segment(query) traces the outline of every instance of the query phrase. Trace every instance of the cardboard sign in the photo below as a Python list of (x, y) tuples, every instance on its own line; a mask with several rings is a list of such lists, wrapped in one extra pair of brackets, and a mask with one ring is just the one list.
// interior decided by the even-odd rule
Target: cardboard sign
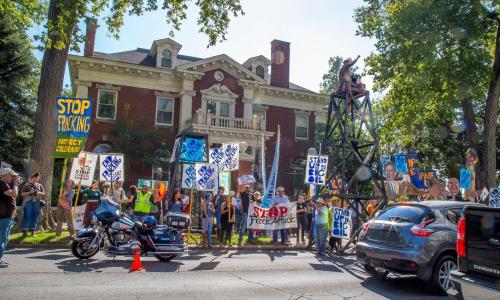
[(489, 194), (488, 189), (485, 187), (484, 187), (481, 193), (480, 197), (482, 201), (485, 201)]
[(57, 136), (55, 148), (52, 156), (55, 158), (69, 158), (78, 156), (89, 134), (91, 125), (92, 99), (88, 98), (57, 97), (55, 103), (56, 103), (57, 123)]
[(466, 169), (461, 169), (460, 172), (460, 188), (462, 188), (466, 190), (469, 190), (471, 187), (472, 172), (470, 170)]
[(86, 205), (79, 205), (81, 206), (76, 206), (75, 210), (74, 208), (73, 223), (74, 228), (77, 232), (79, 230), (83, 230), (84, 228), (84, 224), (83, 224), (85, 212)]
[(405, 173), (408, 171), (407, 164), (406, 155), (397, 155), (393, 158), (395, 159), (396, 172), (401, 173)]
[(183, 166), (182, 181), (182, 185), (181, 183), (182, 188), (191, 189), (196, 189), (196, 169), (194, 164), (184, 164)]
[(217, 167), (215, 164), (200, 163), (195, 164), (196, 174), (196, 189), (199, 191), (209, 191), (216, 192), (218, 188), (218, 181), (217, 174), (218, 176)]
[(238, 184), (241, 185), (251, 185), (257, 183), (257, 182), (254, 176), (252, 175), (243, 175), (238, 178)]
[(111, 182), (124, 181), (124, 154), (100, 154), (100, 180), (102, 181)]
[(229, 170), (224, 170), (224, 153), (222, 149), (223, 148), (211, 148), (209, 151), (209, 163), (218, 165), (217, 166), (220, 173), (221, 172), (227, 171)]
[(222, 169), (219, 170), (222, 171), (231, 171), (238, 170), (239, 168), (239, 143), (227, 143), (223, 144), (221, 149), (222, 149), (224, 156), (223, 162), (222, 165)]
[(223, 195), (227, 196), (228, 194), (229, 196), (231, 182), (230, 181), (230, 172), (219, 172), (218, 176), (219, 180), (219, 186), (225, 187)]
[(307, 157), (306, 174), (305, 179), (305, 183), (311, 184), (322, 185), (326, 185), (326, 176), (328, 164), (328, 156), (308, 155)]
[(489, 199), (489, 206), (494, 207), (500, 207), (500, 188), (496, 187), (498, 188), (491, 187), (493, 188), (490, 188)]
[(69, 179), (71, 179), (77, 184), (81, 183), (81, 185), (86, 186), (90, 186), (94, 178), (96, 168), (97, 160), (97, 154), (89, 153), (80, 153), (77, 158), (74, 158), (71, 169)]
[(431, 184), (430, 179), (434, 177), (435, 177), (435, 171), (433, 170), (413, 170), (414, 174), (413, 176), (410, 175), (411, 182), (417, 189), (426, 191), (430, 188)]
[(297, 226), (296, 212), (297, 206), (296, 202), (290, 202), (286, 204), (281, 204), (276, 207), (267, 208), (263, 208), (253, 203), (250, 203), (248, 216), (247, 221), (247, 225), (249, 229), (253, 229), (272, 230), (277, 229), (296, 228)]
[(332, 236), (335, 237), (339, 238), (348, 239), (350, 238), (350, 227), (349, 223), (351, 217), (349, 209), (334, 207), (333, 210), (332, 223), (333, 221), (332, 228)]
[(417, 163), (418, 155), (416, 154), (408, 154), (404, 156), (406, 156), (407, 166), (407, 170), (409, 175), (411, 176), (415, 176), (417, 172)]

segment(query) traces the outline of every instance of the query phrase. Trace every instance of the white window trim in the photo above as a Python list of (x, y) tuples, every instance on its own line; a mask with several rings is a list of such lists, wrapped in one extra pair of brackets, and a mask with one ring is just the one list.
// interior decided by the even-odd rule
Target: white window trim
[[(174, 123), (175, 105), (175, 99), (170, 97), (161, 96), (157, 96), (156, 98), (155, 111), (155, 125), (161, 126), (165, 126), (172, 127)], [(170, 124), (164, 123), (158, 123), (157, 116), (158, 118), (158, 105), (159, 99), (167, 99), (172, 101), (172, 119)]]
[[(162, 50), (161, 48), (161, 53), (159, 53), (160, 57), (160, 66), (158, 67), (165, 69), (173, 69), (174, 65), (174, 54), (172, 50), (173, 49), (167, 48), (163, 48)], [(166, 49), (167, 50), (169, 51), (171, 55), (170, 60), (171, 58), (171, 63), (170, 67), (164, 66), (162, 65), (163, 57), (163, 53)]]
[[(107, 89), (98, 89), (98, 96), (96, 112), (96, 119), (99, 120), (116, 120), (117, 116), (118, 96), (118, 91)], [(114, 103), (115, 107), (114, 118), (108, 118), (99, 116), (99, 111), (100, 99), (101, 91), (112, 93), (115, 95), (114, 98)]]
[[(309, 115), (300, 113), (296, 113), (295, 116), (294, 131), (295, 129), (295, 139), (300, 140), (309, 140)], [(305, 117), (306, 119), (306, 124), (307, 128), (306, 132), (307, 136), (305, 138), (303, 137), (298, 137), (297, 134), (297, 117)]]
[(257, 108), (257, 110), (254, 106), (253, 110), (253, 114), (257, 113), (255, 112), (259, 112), (263, 113), (264, 118), (263, 119), (263, 120), (267, 120), (267, 109)]

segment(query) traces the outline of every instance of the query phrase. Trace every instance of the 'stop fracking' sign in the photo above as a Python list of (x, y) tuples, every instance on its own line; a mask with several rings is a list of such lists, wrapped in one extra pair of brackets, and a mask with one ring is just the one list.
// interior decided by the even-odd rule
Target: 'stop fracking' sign
[(58, 158), (77, 157), (82, 148), (89, 134), (91, 125), (92, 99), (86, 98), (78, 98), (58, 97), (56, 100), (57, 122), (57, 138), (55, 148), (53, 154), (53, 158)]

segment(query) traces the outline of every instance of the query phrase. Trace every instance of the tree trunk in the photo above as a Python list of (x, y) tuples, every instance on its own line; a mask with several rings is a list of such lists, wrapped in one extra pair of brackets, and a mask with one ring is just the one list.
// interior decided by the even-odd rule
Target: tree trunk
[[(475, 115), (472, 103), (470, 99), (464, 96), (461, 101), (462, 110), (465, 122), (466, 132), (467, 138), (470, 148), (473, 148), (476, 152), (481, 158), (481, 151), (479, 135), (475, 121)], [(480, 166), (476, 166), (475, 189), (480, 189), (484, 184), (483, 175), (483, 170)], [(465, 156), (464, 161), (465, 163)]]
[(500, 95), (500, 21), (497, 25), (495, 52), (493, 68), (493, 72), (489, 86), (486, 102), (484, 122), (484, 130), (483, 135), (484, 143), (482, 157), (483, 172), (482, 177), (484, 183), (487, 188), (496, 186), (496, 139), (497, 114), (498, 110), (498, 102)]
[[(40, 182), (44, 188), (47, 195), (44, 218), (44, 227), (47, 228), (51, 225), (54, 225), (51, 212), (51, 197), (53, 170), (54, 162), (51, 156), (55, 145), (56, 135), (56, 121), (55, 98), (61, 94), (63, 85), (66, 62), (69, 49), (69, 45), (66, 43), (65, 47), (59, 50), (52, 47), (46, 47), (43, 58), (41, 70), (40, 83), (38, 89), (38, 102), (36, 111), (35, 122), (31, 151), (30, 166), (32, 170), (36, 170), (41, 173)], [(65, 0), (51, 0), (48, 13), (48, 23), (56, 24), (62, 11), (60, 6)], [(61, 39), (50, 30), (51, 26), (48, 26), (49, 29), (48, 36), (52, 41), (51, 45), (55, 45)], [(73, 21), (68, 20), (71, 24), (66, 27), (66, 32), (70, 37), (77, 20)]]

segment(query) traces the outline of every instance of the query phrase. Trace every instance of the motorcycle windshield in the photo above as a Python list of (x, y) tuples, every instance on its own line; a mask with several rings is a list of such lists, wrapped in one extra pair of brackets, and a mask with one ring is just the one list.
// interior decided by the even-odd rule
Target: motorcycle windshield
[(110, 199), (106, 199), (102, 198), (101, 201), (100, 205), (96, 210), (95, 212), (98, 219), (100, 215), (111, 215), (115, 217), (119, 217), (119, 215), (118, 204), (113, 201)]

